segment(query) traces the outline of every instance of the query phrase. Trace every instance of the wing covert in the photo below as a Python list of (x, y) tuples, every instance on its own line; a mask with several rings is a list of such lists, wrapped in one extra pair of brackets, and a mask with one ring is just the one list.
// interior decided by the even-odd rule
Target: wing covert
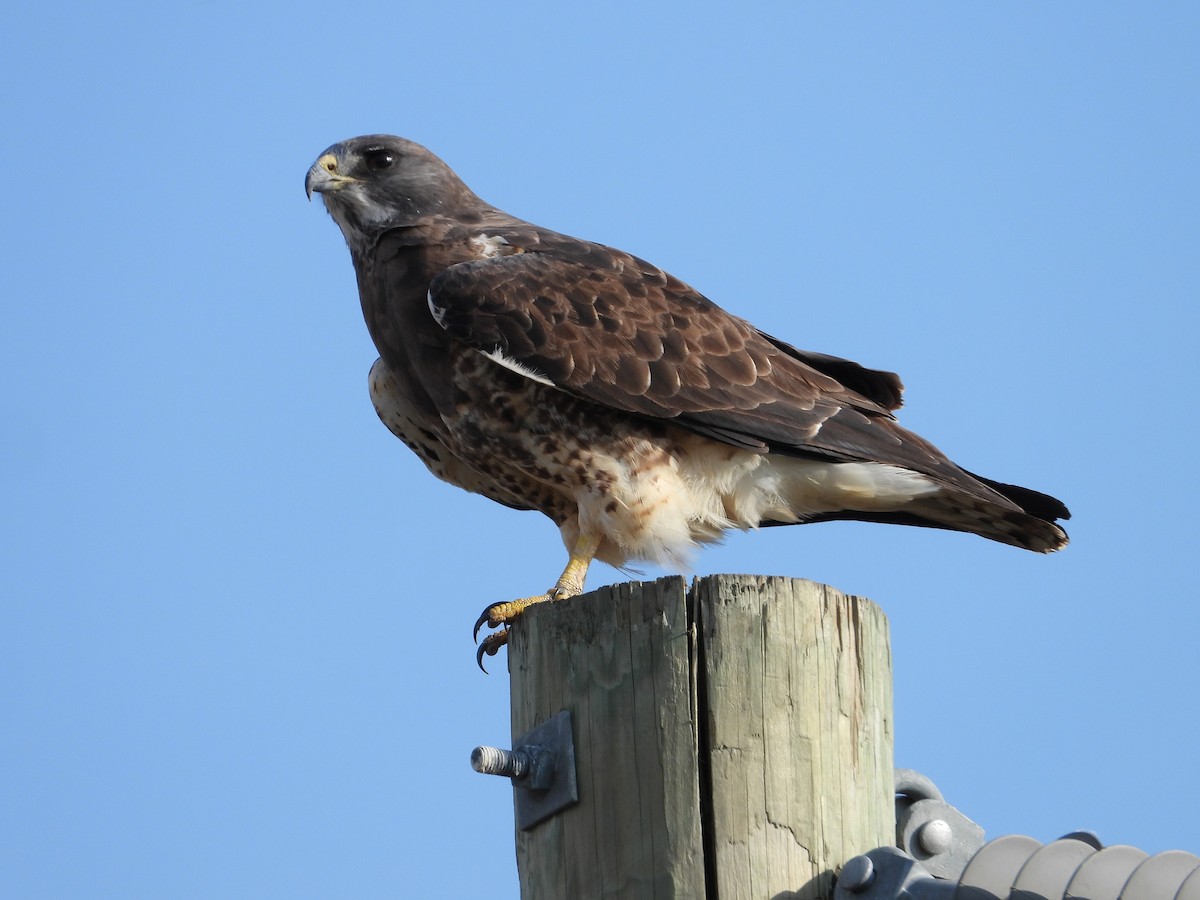
[[(885, 436), (871, 435), (870, 420), (890, 416), (887, 408), (898, 403), (900, 382), (892, 373), (876, 372), (838, 358), (805, 353), (764, 334), (659, 269), (633, 256), (579, 241), (573, 258), (550, 252), (527, 252), (451, 265), (431, 281), (429, 301), (432, 314), (449, 335), (483, 352), (497, 354), (572, 394), (628, 413), (669, 420), (727, 443), (760, 450), (773, 446), (845, 458), (872, 458), (867, 447)], [(834, 415), (857, 434), (817, 436)], [(852, 375), (845, 379), (868, 390), (855, 391), (820, 367)]]

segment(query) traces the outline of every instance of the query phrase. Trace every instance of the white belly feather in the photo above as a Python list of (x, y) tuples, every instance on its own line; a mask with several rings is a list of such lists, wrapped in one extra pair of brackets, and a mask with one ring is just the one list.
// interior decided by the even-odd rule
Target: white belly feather
[[(874, 463), (834, 463), (777, 455), (762, 455), (724, 445), (707, 438), (688, 434), (679, 439), (681, 452), (611, 460), (609, 470), (618, 476), (604, 495), (583, 491), (579, 497), (580, 526), (607, 536), (598, 558), (619, 564), (630, 558), (650, 560), (669, 568), (687, 568), (698, 545), (719, 540), (726, 529), (753, 529), (767, 522), (796, 523), (818, 514), (846, 510), (880, 512), (901, 510), (914, 500), (937, 493), (938, 484), (923, 476), (897, 467)], [(564, 532), (569, 547), (576, 534)]]

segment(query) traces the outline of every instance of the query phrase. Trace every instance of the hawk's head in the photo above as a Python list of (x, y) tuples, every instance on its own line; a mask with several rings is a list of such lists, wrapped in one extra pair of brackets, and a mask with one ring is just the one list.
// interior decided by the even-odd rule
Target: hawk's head
[(338, 224), (351, 247), (356, 248), (388, 228), (412, 224), (429, 216), (443, 215), (477, 207), (482, 203), (447, 165), (421, 145), (391, 135), (370, 135), (350, 139), (333, 145), (323, 152), (307, 173), (305, 187), (310, 200), (314, 191), (322, 194), (327, 209)]

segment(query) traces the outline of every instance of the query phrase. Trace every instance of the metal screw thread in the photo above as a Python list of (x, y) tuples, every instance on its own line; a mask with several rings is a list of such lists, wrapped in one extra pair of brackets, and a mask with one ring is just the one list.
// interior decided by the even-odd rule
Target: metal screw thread
[(525, 777), (529, 770), (531, 761), (529, 755), (522, 751), (513, 751), (487, 746), (478, 746), (471, 752), (471, 766), (478, 773), (510, 777), (518, 779)]

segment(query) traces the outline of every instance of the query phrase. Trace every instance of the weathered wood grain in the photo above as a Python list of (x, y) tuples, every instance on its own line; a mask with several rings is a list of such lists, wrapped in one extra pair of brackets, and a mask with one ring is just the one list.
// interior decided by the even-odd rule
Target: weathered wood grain
[(851, 856), (894, 842), (891, 668), (887, 620), (875, 604), (816, 583), (796, 579), (723, 576), (699, 580), (695, 588), (700, 629), (701, 701), (706, 706), (708, 726), (703, 746), (710, 771), (711, 861), (720, 900), (740, 898), (831, 897), (833, 873)]
[(676, 577), (649, 584), (621, 584), (562, 603), (533, 608), (517, 625), (509, 648), (513, 735), (519, 735), (565, 708), (573, 712), (581, 802), (528, 832), (517, 832), (517, 846), (523, 898), (614, 897), (700, 898), (704, 896), (697, 767), (697, 736), (691, 642), (687, 619), (685, 581)]
[(516, 837), (523, 898), (811, 898), (831, 896), (832, 872), (851, 856), (893, 841), (891, 670), (886, 619), (876, 605), (811, 582), (754, 576), (711, 576), (688, 587), (680, 577), (617, 585), (562, 603), (534, 607), (516, 624), (509, 649), (513, 735), (520, 735), (565, 708), (573, 711), (580, 803)]

